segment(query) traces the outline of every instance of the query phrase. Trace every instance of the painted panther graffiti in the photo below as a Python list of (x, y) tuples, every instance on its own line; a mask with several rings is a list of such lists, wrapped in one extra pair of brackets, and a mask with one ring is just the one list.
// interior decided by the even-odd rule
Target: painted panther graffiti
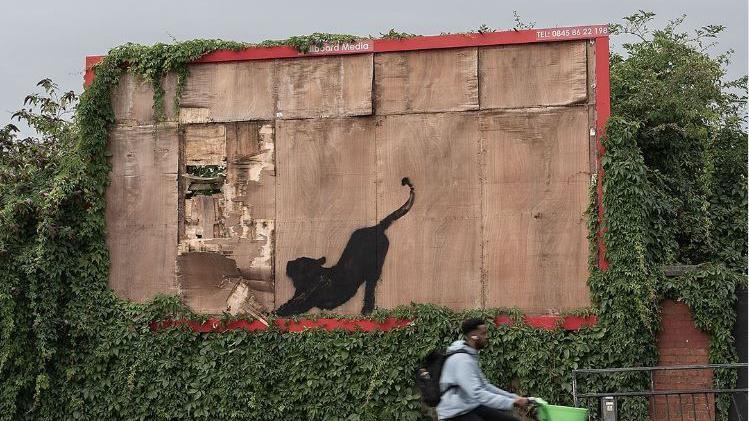
[(318, 258), (300, 257), (287, 263), (286, 274), (290, 277), (295, 288), (295, 294), (289, 301), (279, 307), (275, 314), (282, 316), (301, 314), (315, 307), (326, 310), (333, 309), (345, 303), (353, 297), (362, 284), (365, 284), (365, 293), (362, 314), (369, 314), (375, 307), (375, 288), (380, 277), (390, 242), (384, 232), (392, 223), (406, 214), (411, 208), (415, 199), (415, 188), (407, 177), (401, 180), (402, 185), (410, 187), (409, 197), (403, 205), (380, 221), (377, 225), (358, 229), (353, 232), (345, 247), (339, 260), (334, 266), (327, 268), (322, 266), (326, 261), (325, 257)]

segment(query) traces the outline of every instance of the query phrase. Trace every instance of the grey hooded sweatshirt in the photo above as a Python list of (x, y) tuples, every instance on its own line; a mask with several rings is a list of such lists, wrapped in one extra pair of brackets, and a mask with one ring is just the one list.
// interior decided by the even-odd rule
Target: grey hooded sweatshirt
[(462, 340), (457, 340), (448, 348), (447, 353), (462, 349), (467, 353), (459, 353), (448, 357), (444, 364), (440, 378), (440, 390), (444, 393), (436, 409), (440, 420), (459, 416), (468, 412), (481, 405), (499, 410), (511, 410), (514, 402), (519, 396), (500, 389), (489, 383), (479, 367), (477, 350), (469, 346)]

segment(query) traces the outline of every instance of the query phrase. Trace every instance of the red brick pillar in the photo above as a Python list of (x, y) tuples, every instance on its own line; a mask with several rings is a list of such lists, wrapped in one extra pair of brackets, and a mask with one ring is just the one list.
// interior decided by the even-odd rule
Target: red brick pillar
[[(657, 346), (659, 354), (659, 366), (690, 365), (709, 364), (710, 336), (696, 328), (690, 309), (684, 304), (668, 300), (661, 303), (662, 307), (661, 329), (657, 337)], [(714, 395), (682, 395), (681, 399), (676, 395), (654, 398), (651, 402), (651, 419), (658, 421), (672, 419), (691, 421), (699, 421), (714, 420)], [(713, 376), (712, 370), (670, 370), (654, 372), (654, 390), (691, 390), (712, 388)]]

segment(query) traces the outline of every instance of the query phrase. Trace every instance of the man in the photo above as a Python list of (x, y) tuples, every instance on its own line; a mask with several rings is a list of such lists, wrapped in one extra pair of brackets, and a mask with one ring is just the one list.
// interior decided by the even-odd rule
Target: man
[(445, 360), (439, 382), (440, 388), (443, 394), (437, 407), (437, 412), (440, 420), (463, 421), (518, 421), (512, 414), (513, 406), (525, 407), (529, 403), (528, 399), (500, 389), (489, 383), (479, 367), (478, 351), (487, 346), (487, 329), (484, 319), (466, 319), (461, 326), (464, 340), (455, 341), (447, 350), (448, 354), (459, 350), (464, 351), (450, 356)]

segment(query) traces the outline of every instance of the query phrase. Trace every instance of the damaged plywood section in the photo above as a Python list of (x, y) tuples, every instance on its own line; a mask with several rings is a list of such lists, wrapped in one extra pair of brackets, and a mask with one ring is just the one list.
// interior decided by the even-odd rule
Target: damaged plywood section
[(485, 150), (486, 179), (483, 184), (484, 258), (487, 280), (485, 301), (493, 307), (518, 307), (534, 313), (544, 313), (574, 309), (589, 301), (589, 292), (586, 284), (588, 248), (586, 211), (590, 176), (587, 140), (588, 115), (586, 106), (481, 114), (482, 145)]
[[(275, 176), (273, 126), (269, 123), (249, 122), (187, 126), (184, 131), (185, 166), (193, 171), (208, 167), (222, 171), (219, 175), (211, 177), (190, 176), (189, 171), (184, 182), (184, 230), (179, 241), (178, 279), (185, 302), (197, 311), (212, 313), (226, 312), (269, 311), (274, 307), (273, 289), (273, 248), (275, 225), (274, 214)], [(210, 185), (209, 189), (198, 189), (195, 185)]]
[(110, 263), (109, 286), (120, 295), (136, 301), (144, 301), (158, 294), (172, 294), (176, 292), (174, 255), (176, 255), (178, 194), (177, 183), (178, 155), (178, 137), (176, 124), (162, 124), (157, 126), (115, 126), (110, 132), (108, 147), (112, 166), (109, 185), (106, 192), (107, 245), (110, 251)]

